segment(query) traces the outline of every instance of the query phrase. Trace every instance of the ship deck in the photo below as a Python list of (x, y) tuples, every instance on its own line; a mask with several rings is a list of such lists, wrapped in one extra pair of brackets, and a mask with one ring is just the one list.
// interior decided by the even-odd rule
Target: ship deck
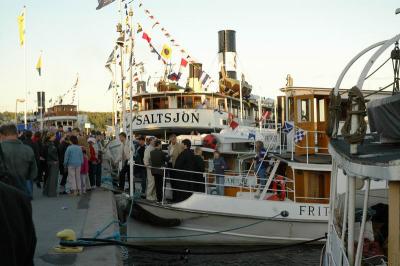
[(332, 139), (330, 143), (329, 150), (333, 157), (345, 171), (354, 176), (367, 177), (378, 179), (393, 180), (400, 181), (400, 143), (379, 143), (371, 136), (366, 138), (362, 144), (358, 146), (358, 154), (350, 154), (350, 145), (342, 138)]

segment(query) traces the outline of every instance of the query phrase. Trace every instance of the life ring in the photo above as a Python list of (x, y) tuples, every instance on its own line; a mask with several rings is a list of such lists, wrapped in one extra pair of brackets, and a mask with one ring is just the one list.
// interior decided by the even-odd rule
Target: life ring
[[(272, 182), (272, 190), (274, 194), (266, 198), (266, 200), (283, 201), (285, 200), (286, 196), (286, 187), (284, 177), (278, 174)], [(280, 188), (278, 191), (278, 184)]]

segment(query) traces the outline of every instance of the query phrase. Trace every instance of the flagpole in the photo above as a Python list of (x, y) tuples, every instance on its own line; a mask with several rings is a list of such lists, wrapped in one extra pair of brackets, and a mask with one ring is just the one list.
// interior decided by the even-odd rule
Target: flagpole
[(240, 92), (240, 119), (243, 124), (243, 104), (242, 89), (242, 79), (239, 84)]
[[(130, 187), (129, 185), (130, 191), (130, 197), (133, 197), (133, 153), (132, 155), (133, 149), (133, 131), (132, 127), (133, 117), (133, 104), (132, 100), (133, 94), (133, 68), (132, 61), (129, 62), (130, 68), (129, 74), (130, 84), (130, 110), (129, 121), (130, 151), (129, 177)], [(133, 47), (134, 49), (133, 36), (134, 31), (133, 26), (133, 10), (131, 9), (128, 14), (130, 18), (130, 49), (131, 55), (129, 56), (133, 57), (134, 56)]]
[(258, 107), (259, 124), (260, 133), (262, 130), (262, 105), (261, 96), (259, 96)]
[[(40, 94), (41, 102), (40, 111), (40, 120), (41, 118), (40, 126), (40, 130), (43, 131), (43, 127), (44, 123), (43, 119), (44, 119), (43, 115), (44, 111), (45, 101), (42, 101), (43, 99), (43, 94), (45, 91), (43, 84), (43, 80), (42, 73), (43, 73), (42, 68), (42, 63), (40, 66), (40, 73), (39, 78), (41, 86), (41, 90), (42, 92)], [(40, 56), (39, 57), (41, 61), (42, 59), (42, 49), (40, 52)]]
[(123, 30), (122, 17), (122, 2), (123, 1), (119, 0), (120, 24), (120, 39), (122, 36), (122, 44), (118, 44), (120, 45), (121, 67), (121, 82), (122, 102), (121, 119), (121, 123), (124, 133), (127, 130), (126, 125), (125, 117), (126, 109), (125, 88), (124, 90), (124, 59), (123, 61), (124, 53), (124, 48), (125, 38)]
[[(27, 95), (27, 57), (26, 38), (26, 34), (24, 34), (24, 70), (25, 88), (25, 97), (24, 116), (24, 125), (25, 131), (27, 128), (27, 100), (28, 102)], [(24, 4), (24, 29), (26, 33), (26, 7)]]
[(117, 64), (115, 59), (113, 78), (113, 99), (114, 117), (114, 122), (113, 124), (115, 137), (116, 136), (118, 135), (117, 125), (118, 118), (117, 113), (117, 102), (118, 96), (117, 91), (116, 80)]

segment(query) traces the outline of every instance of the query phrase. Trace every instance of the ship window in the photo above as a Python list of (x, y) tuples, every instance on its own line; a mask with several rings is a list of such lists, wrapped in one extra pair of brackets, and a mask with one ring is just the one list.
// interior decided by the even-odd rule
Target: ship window
[(166, 97), (158, 97), (154, 98), (151, 98), (145, 99), (145, 109), (148, 110), (169, 109), (168, 108), (168, 98)]
[(293, 97), (289, 97), (288, 100), (288, 107), (287, 105), (288, 111), (288, 121), (294, 121), (294, 101)]
[(298, 119), (299, 122), (306, 122), (310, 121), (311, 118), (310, 113), (310, 100), (306, 99), (301, 99), (299, 100), (300, 104), (300, 111), (298, 115), (299, 116)]
[(225, 100), (223, 99), (219, 99), (217, 100), (218, 106), (218, 110), (221, 111), (225, 111)]
[(201, 98), (200, 96), (179, 96), (177, 97), (178, 101), (178, 105), (177, 103), (178, 108), (197, 108), (202, 107), (202, 103)]
[(325, 122), (325, 99), (319, 99), (318, 104), (318, 116), (319, 114), (318, 121), (321, 122)]

